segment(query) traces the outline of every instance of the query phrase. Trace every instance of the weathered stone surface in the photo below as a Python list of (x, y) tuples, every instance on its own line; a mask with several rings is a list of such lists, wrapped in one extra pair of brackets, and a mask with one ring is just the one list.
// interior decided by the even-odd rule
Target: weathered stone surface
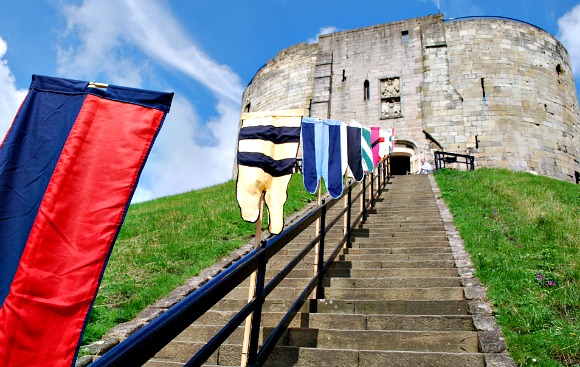
[(517, 367), (516, 363), (511, 358), (508, 353), (486, 353), (485, 356), (485, 363), (486, 367)]
[[(541, 29), (518, 21), (495, 19), (473, 19), (445, 22), (442, 15), (433, 15), (319, 36), (319, 44), (299, 44), (283, 50), (258, 71), (243, 94), (242, 109), (257, 111), (303, 108), (309, 109), (310, 116), (348, 121), (355, 120), (368, 125), (396, 129), (395, 152), (411, 157), (410, 172), (417, 172), (421, 158), (433, 159), (433, 150), (440, 150), (475, 155), (477, 167), (499, 167), (541, 174), (574, 182), (580, 156), (580, 115), (574, 78), (568, 53), (558, 40)], [(382, 87), (386, 82), (397, 80), (400, 89), (385, 94)], [(449, 167), (459, 167), (454, 162)]]

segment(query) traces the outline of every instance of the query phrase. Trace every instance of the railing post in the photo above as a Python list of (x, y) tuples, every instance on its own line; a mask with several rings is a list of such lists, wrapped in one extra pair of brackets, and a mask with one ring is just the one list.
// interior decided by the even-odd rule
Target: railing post
[(375, 180), (374, 176), (374, 172), (372, 172), (371, 175), (370, 190), (372, 191), (370, 192), (371, 198), (371, 208), (374, 208), (375, 204), (374, 195), (374, 184)]
[[(317, 274), (321, 273), (324, 263), (324, 253), (326, 230), (326, 218), (327, 208), (325, 204), (323, 199), (323, 205), (320, 220), (320, 235), (319, 248), (317, 262)], [(316, 288), (316, 299), (324, 299), (323, 278), (318, 278), (318, 284)]]
[(365, 223), (367, 218), (366, 209), (366, 189), (367, 183), (366, 185), (367, 177), (369, 175), (365, 174), (362, 184), (362, 198), (361, 203), (363, 216), (362, 217), (362, 222), (360, 223)]
[(352, 201), (352, 196), (351, 198), (352, 190), (352, 185), (349, 185), (349, 187), (347, 197), (347, 206), (348, 204), (347, 211), (347, 234), (346, 232), (347, 240), (347, 248), (352, 248), (351, 235), (351, 221)]
[(381, 160), (378, 165), (377, 190), (377, 196), (380, 196), (381, 192), (381, 187), (382, 169), (382, 160)]
[(256, 308), (253, 312), (249, 350), (248, 361), (248, 365), (253, 365), (256, 363), (258, 350), (258, 344), (260, 331), (262, 311), (264, 300), (264, 287), (267, 261), (265, 252), (266, 240), (262, 240), (260, 246), (260, 253), (257, 273), (257, 277), (255, 294), (255, 298), (258, 302)]
[(386, 185), (386, 176), (385, 174), (386, 170), (386, 166), (385, 162), (387, 161), (387, 157), (385, 156), (382, 162), (382, 182), (381, 191), (383, 190)]

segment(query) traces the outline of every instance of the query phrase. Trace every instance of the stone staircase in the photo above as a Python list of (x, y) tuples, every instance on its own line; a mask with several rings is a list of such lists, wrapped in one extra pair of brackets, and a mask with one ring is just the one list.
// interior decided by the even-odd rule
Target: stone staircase
[[(362, 367), (415, 366), (486, 366), (486, 361), (470, 310), (446, 232), (428, 176), (395, 176), (382, 196), (378, 199), (365, 224), (355, 230), (352, 248), (343, 249), (325, 281), (324, 299), (312, 300), (303, 307), (268, 360), (266, 366), (358, 366)], [(181, 366), (219, 330), (246, 302), (248, 288), (239, 286), (145, 365), (151, 367)], [(313, 272), (312, 261), (307, 261), (294, 270), (266, 300), (264, 306), (262, 339), (276, 325), (307, 283)], [(243, 327), (240, 327), (207, 362), (204, 366), (240, 366)], [(267, 276), (282, 268), (309, 240), (315, 234), (313, 230), (302, 234), (269, 262)], [(328, 235), (327, 244), (341, 234), (341, 228)]]

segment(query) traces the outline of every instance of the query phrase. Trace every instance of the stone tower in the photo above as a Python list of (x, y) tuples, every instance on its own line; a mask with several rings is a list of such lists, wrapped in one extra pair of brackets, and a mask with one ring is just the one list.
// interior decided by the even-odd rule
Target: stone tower
[(474, 155), (477, 167), (505, 167), (513, 170), (528, 171), (573, 182), (580, 171), (580, 114), (577, 95), (568, 54), (560, 42), (548, 33), (532, 25), (510, 19), (492, 18), (474, 18), (446, 21), (439, 14), (321, 36), (318, 44), (299, 44), (283, 50), (258, 71), (243, 94), (242, 112), (303, 108), (313, 117), (338, 119), (344, 121), (355, 120), (367, 126), (395, 127), (396, 143), (391, 161), (394, 172), (417, 172), (419, 159), (432, 160), (434, 150)]

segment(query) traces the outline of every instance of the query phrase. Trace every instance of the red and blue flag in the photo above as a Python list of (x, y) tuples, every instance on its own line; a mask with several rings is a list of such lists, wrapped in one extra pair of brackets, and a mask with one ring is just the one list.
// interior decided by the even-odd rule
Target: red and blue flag
[(0, 367), (35, 366), (73, 366), (83, 331), (108, 259), (120, 229), (148, 154), (170, 107), (173, 93), (164, 93), (110, 85), (106, 88), (93, 88), (88, 82), (34, 75), (28, 93), (0, 147)]

